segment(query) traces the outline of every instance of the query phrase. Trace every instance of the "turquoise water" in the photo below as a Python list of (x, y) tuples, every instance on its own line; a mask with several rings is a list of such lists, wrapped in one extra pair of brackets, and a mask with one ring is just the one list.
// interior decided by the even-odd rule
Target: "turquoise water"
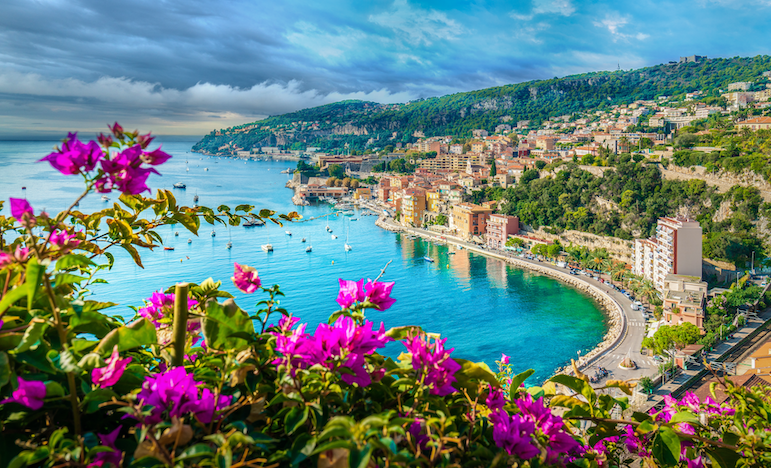
[[(112, 285), (95, 287), (96, 298), (121, 303), (111, 313), (130, 317), (134, 313), (126, 305), (139, 305), (156, 290), (164, 289), (178, 281), (200, 282), (210, 276), (223, 282), (223, 288), (234, 294), (241, 308), (249, 309), (263, 297), (240, 294), (231, 283), (234, 262), (256, 267), (264, 284), (279, 284), (286, 295), (281, 304), (308, 323), (310, 331), (336, 309), (337, 279), (375, 278), (386, 263), (391, 261), (383, 280), (397, 282), (392, 292), (397, 302), (389, 311), (371, 311), (367, 317), (378, 324), (383, 321), (387, 327), (415, 324), (448, 337), (447, 346), (455, 348), (454, 356), (487, 363), (492, 367), (502, 352), (511, 356), (515, 370), (536, 369), (532, 383), (539, 382), (581, 350), (583, 354), (600, 342), (607, 326), (596, 302), (590, 297), (555, 280), (509, 266), (503, 262), (461, 250), (450, 256), (447, 247), (385, 231), (375, 226), (375, 216), (359, 216), (357, 221), (334, 217), (281, 227), (231, 228), (216, 225), (216, 237), (210, 237), (212, 227), (204, 224), (197, 238), (179, 226), (162, 228), (159, 232), (174, 251), (143, 252), (144, 269), (138, 268), (123, 251), (115, 250), (119, 262), (104, 276)], [(192, 143), (169, 141), (162, 148), (176, 157), (160, 168), (163, 177), (151, 176), (150, 187), (171, 189), (180, 203), (192, 205), (196, 193), (200, 204), (212, 207), (245, 203), (282, 212), (297, 210), (306, 219), (330, 212), (327, 206), (294, 207), (291, 203), (291, 191), (283, 187), (290, 176), (279, 172), (296, 164), (285, 162), (245, 162), (188, 153)], [(52, 213), (67, 207), (83, 188), (77, 176), (62, 176), (46, 164), (34, 162), (49, 153), (55, 142), (0, 142), (0, 199), (26, 196), (37, 211), (43, 208)], [(81, 202), (80, 209), (87, 212), (109, 205), (93, 194)], [(300, 238), (309, 238), (314, 252), (306, 253)], [(275, 252), (265, 254), (259, 246), (271, 241)], [(344, 252), (346, 226), (353, 251)], [(327, 223), (340, 238), (333, 241), (325, 229)], [(187, 183), (187, 190), (172, 189), (175, 182)], [(398, 355), (401, 345), (392, 345), (387, 352)], [(424, 255), (435, 259), (434, 264), (423, 261)], [(233, 243), (232, 251), (225, 248), (228, 241)], [(283, 231), (291, 229), (293, 236), (287, 236)], [(118, 199), (112, 194), (110, 204)]]

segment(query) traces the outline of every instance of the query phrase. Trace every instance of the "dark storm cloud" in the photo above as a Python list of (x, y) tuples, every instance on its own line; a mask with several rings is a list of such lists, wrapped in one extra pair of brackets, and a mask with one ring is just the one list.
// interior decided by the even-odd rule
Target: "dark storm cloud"
[(101, 129), (107, 120), (127, 120), (168, 133), (195, 133), (350, 97), (392, 102), (587, 71), (648, 66), (692, 54), (715, 56), (752, 55), (768, 52), (765, 29), (771, 0), (673, 2), (651, 1), (626, 2), (559, 0), (452, 2), (395, 0), (366, 2), (344, 0), (275, 2), (238, 0), (227, 2), (204, 0), (149, 1), (41, 0), (5, 0), (0, 18), (0, 138), (17, 132), (58, 131), (73, 127)]

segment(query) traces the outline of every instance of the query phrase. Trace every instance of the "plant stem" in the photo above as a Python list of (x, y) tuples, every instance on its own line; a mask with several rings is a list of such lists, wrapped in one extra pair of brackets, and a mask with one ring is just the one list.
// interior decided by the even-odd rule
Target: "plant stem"
[(175, 367), (182, 366), (184, 362), (184, 353), (186, 338), (188, 314), (188, 304), (187, 300), (188, 294), (188, 283), (177, 283), (175, 291), (174, 311), (173, 324), (173, 346), (174, 352), (172, 364)]

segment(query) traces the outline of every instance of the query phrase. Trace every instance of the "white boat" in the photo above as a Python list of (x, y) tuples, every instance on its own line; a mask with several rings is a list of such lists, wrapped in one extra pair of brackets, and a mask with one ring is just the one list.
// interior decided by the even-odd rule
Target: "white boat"
[(425, 256), (423, 257), (424, 261), (432, 263), (434, 262), (434, 259), (431, 258), (427, 256)]
[(348, 242), (349, 234), (349, 226), (350, 225), (346, 224), (346, 240), (344, 246), (345, 251), (347, 252), (352, 250), (352, 248), (349, 244)]
[(196, 203), (197, 205), (199, 198), (200, 197), (196, 194), (193, 199), (194, 203)]
[(184, 189), (186, 188), (186, 184), (179, 182), (172, 185), (174, 186), (172, 187), (180, 189)]
[(344, 245), (345, 251), (351, 251), (352, 249), (352, 247), (348, 244), (347, 243)]
[(310, 245), (308, 245), (305, 250), (306, 252), (307, 253), (313, 252), (312, 251), (312, 246)]
[(331, 230), (328, 224), (326, 227), (326, 230), (329, 232), (331, 232)]
[(331, 238), (334, 240), (338, 238), (338, 236), (337, 236), (333, 234), (332, 233)]
[(289, 230), (285, 231), (286, 235), (291, 236), (292, 236), (292, 235), (291, 231), (287, 231)]
[(103, 195), (101, 198), (102, 201), (105, 202), (109, 201), (109, 197), (107, 195)]
[(217, 231), (213, 230), (211, 232), (211, 237), (215, 237), (216, 236), (216, 232)]
[(189, 244), (193, 243), (192, 242), (192, 240), (190, 237), (187, 242)]
[(210, 169), (206, 168), (205, 167), (204, 171), (208, 171)]
[(306, 242), (306, 238), (303, 237), (301, 240), (302, 243), (305, 243)]
[(271, 252), (273, 251), (273, 247), (272, 244), (265, 244), (261, 246), (262, 250), (266, 252)]
[(232, 242), (228, 242), (227, 245), (227, 249), (231, 249), (232, 247)]
[(174, 235), (176, 236), (174, 237), (178, 237), (179, 236), (179, 232), (177, 230)]

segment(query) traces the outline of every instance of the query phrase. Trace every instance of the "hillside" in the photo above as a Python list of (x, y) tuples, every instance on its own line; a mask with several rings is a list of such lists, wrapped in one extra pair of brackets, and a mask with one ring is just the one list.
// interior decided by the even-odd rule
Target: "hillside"
[(364, 150), (369, 140), (374, 139), (373, 147), (381, 147), (393, 142), (412, 142), (415, 131), (421, 131), (427, 136), (441, 135), (470, 136), (472, 129), (482, 128), (491, 132), (501, 123), (528, 120), (537, 123), (550, 117), (570, 114), (664, 96), (671, 96), (701, 90), (705, 97), (720, 95), (718, 90), (735, 81), (751, 81), (771, 68), (771, 56), (757, 56), (750, 58), (709, 59), (698, 63), (671, 63), (630, 71), (596, 72), (546, 80), (539, 80), (414, 101), (404, 104), (384, 105), (372, 102), (345, 101), (299, 111), (213, 132), (197, 143), (192, 150), (214, 154), (231, 152), (235, 146), (246, 149), (256, 146), (282, 145), (287, 148), (301, 149), (307, 146), (321, 147), (325, 152), (340, 149), (347, 143), (350, 149)]

